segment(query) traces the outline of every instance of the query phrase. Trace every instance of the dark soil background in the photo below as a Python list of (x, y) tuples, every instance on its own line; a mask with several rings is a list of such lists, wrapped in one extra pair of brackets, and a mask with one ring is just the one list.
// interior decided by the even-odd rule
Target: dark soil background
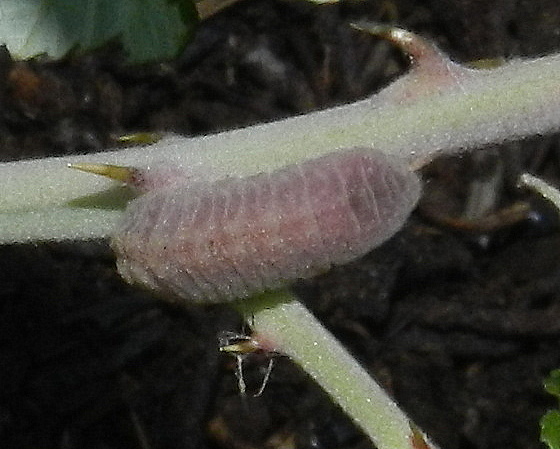
[[(558, 135), (490, 149), (472, 156), (437, 161), (425, 170), (426, 196), (402, 232), (362, 260), (296, 287), (308, 305), (396, 398), (422, 428), (446, 449), (538, 448), (538, 419), (553, 402), (542, 390), (542, 380), (550, 370), (560, 366), (560, 234), (555, 212), (536, 196), (516, 188), (517, 175), (527, 169), (558, 183), (560, 158)], [(176, 309), (122, 283), (114, 272), (113, 259), (105, 241), (1, 247), (0, 256), (0, 448), (68, 449), (289, 448), (313, 449), (368, 448), (371, 444), (306, 376), (285, 359), (279, 359), (263, 396), (240, 398), (234, 373), (234, 360), (218, 352), (216, 335), (223, 330), (241, 331), (240, 318), (223, 307)], [(369, 1), (319, 7), (298, 1), (257, 0), (239, 3), (202, 24), (195, 40), (177, 61), (144, 67), (124, 67), (117, 47), (102, 49), (95, 55), (58, 62), (13, 62), (5, 51), (0, 55), (0, 149), (4, 160), (44, 155), (96, 151), (116, 145), (116, 135), (139, 131), (204, 133), (286, 116), (364, 97), (406, 68), (406, 59), (389, 45), (350, 29), (347, 23), (360, 18), (397, 23), (434, 39), (457, 60), (541, 55), (560, 49), (560, 3), (556, 0), (421, 0)], [(245, 378), (251, 390), (258, 389), (267, 360), (248, 359)], [(460, 219), (469, 208), (470, 219)]]

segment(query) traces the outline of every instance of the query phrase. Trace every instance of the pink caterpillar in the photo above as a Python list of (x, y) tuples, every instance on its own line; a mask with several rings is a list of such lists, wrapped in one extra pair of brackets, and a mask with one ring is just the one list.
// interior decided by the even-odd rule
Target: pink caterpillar
[[(188, 302), (215, 303), (238, 299), (285, 286), (298, 279), (310, 277), (324, 272), (334, 265), (343, 264), (365, 254), (391, 236), (400, 228), (415, 205), (420, 193), (419, 179), (401, 161), (366, 149), (353, 149), (334, 153), (281, 169), (244, 178), (228, 178), (217, 182), (192, 184), (174, 182), (147, 192), (130, 203), (122, 223), (113, 238), (112, 245), (117, 255), (118, 270), (128, 282), (143, 285), (169, 298), (178, 298)], [(143, 175), (137, 169), (134, 176)]]

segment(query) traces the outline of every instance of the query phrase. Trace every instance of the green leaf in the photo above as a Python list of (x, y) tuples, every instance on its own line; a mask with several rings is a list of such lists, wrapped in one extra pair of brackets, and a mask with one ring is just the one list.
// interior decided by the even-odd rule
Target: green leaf
[(189, 0), (2, 0), (0, 7), (0, 43), (6, 44), (12, 55), (18, 58), (24, 59), (45, 53), (54, 58), (61, 58), (71, 49), (82, 52), (97, 48), (112, 40), (120, 39), (127, 54), (129, 62), (139, 63), (172, 58), (179, 53), (192, 34), (198, 18), (194, 3)]
[(544, 387), (546, 391), (550, 394), (555, 396), (560, 400), (560, 369), (552, 371), (549, 376), (544, 382)]
[(551, 410), (546, 413), (541, 419), (540, 423), (541, 429), (541, 441), (547, 445), (551, 449), (560, 449), (560, 411), (556, 410)]
[[(550, 449), (560, 449), (560, 410), (550, 410), (540, 419), (541, 435), (541, 441), (546, 444), (547, 444)], [(547, 392), (560, 400), (560, 369), (551, 371), (551, 372), (544, 382), (544, 387)]]

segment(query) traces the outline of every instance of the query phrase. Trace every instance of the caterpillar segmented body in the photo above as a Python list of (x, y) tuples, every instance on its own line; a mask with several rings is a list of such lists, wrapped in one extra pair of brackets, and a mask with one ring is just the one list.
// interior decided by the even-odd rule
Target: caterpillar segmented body
[(113, 238), (112, 245), (116, 253), (119, 272), (128, 282), (141, 284), (162, 294), (191, 302), (222, 302), (245, 297), (284, 286), (298, 279), (310, 277), (326, 271), (333, 265), (343, 264), (365, 254), (395, 233), (403, 224), (419, 197), (420, 185), (418, 178), (400, 161), (367, 149), (353, 149), (331, 154), (271, 172), (243, 178), (229, 178), (214, 183), (174, 184), (148, 192), (130, 203), (121, 226)]

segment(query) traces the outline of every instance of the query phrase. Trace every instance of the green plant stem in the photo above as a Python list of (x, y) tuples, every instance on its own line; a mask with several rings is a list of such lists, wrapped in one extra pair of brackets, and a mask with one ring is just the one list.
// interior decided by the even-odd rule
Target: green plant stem
[(256, 338), (267, 348), (288, 356), (308, 373), (354, 421), (368, 436), (378, 449), (410, 449), (416, 446), (423, 447), (420, 442), (423, 438), (427, 448), (435, 448), (413, 425), (405, 414), (369, 374), (321, 324), (292, 293), (285, 291), (277, 291), (239, 302), (235, 307), (247, 317)]
[[(0, 233), (0, 243), (46, 240), (101, 238), (109, 235), (120, 215), (122, 191), (113, 182), (67, 169), (68, 163), (85, 161), (133, 166), (151, 166), (161, 164), (182, 169), (190, 182), (210, 182), (232, 176), (244, 177), (260, 172), (267, 172), (331, 152), (359, 146), (371, 148), (401, 157), (415, 169), (439, 153), (448, 153), (560, 129), (560, 54), (532, 60), (515, 61), (493, 70), (469, 72), (461, 83), (405, 102), (390, 102), (387, 89), (367, 99), (351, 104), (270, 123), (198, 138), (170, 137), (150, 146), (81, 156), (0, 164), (0, 230), (11, 230), (7, 234)], [(59, 222), (52, 227), (37, 225), (37, 216), (47, 216)], [(412, 71), (404, 82), (415, 85)]]

